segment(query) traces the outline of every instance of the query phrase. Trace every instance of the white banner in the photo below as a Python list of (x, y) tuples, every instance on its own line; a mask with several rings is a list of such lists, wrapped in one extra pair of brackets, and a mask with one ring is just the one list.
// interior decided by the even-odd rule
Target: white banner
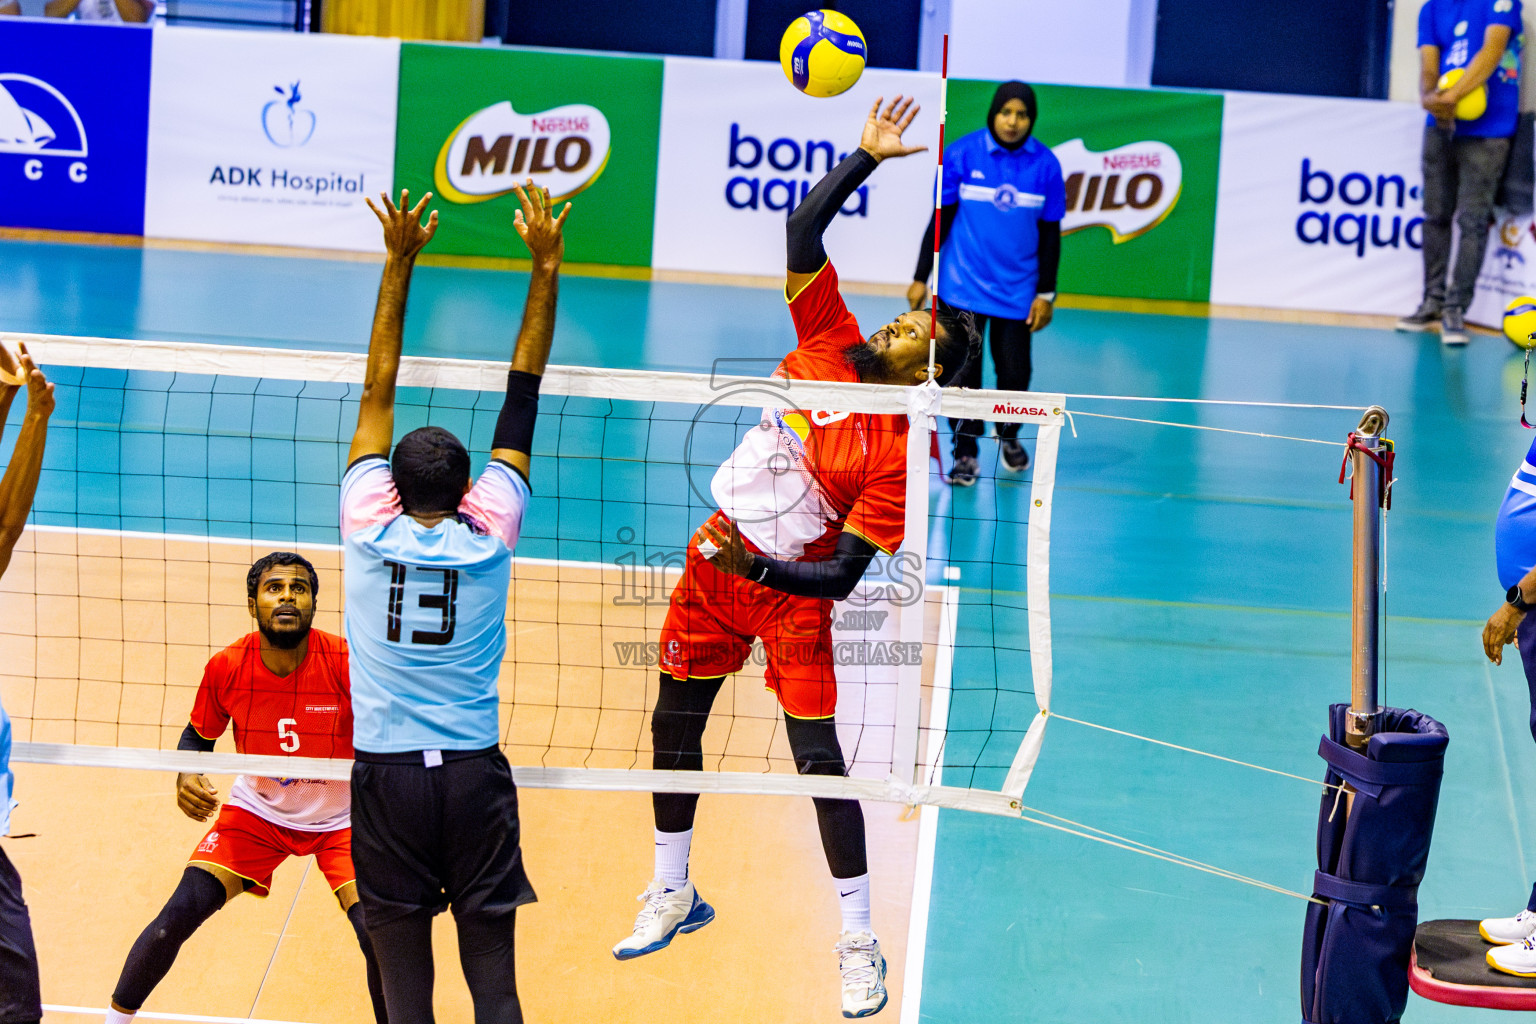
[(392, 189), (400, 42), (389, 39), (158, 27), (154, 38), (145, 214), (146, 236), (371, 251), (383, 251), (380, 227), (362, 199)]
[(1406, 314), (1418, 306), (1422, 291), (1422, 177), (1420, 159), (1424, 114), (1417, 106), (1377, 101), (1233, 93), (1225, 96), (1211, 298), (1214, 303), (1380, 314)]
[(652, 264), (661, 269), (781, 276), (785, 266), (785, 224), (789, 211), (839, 159), (858, 145), (863, 122), (877, 96), (915, 95), (923, 108), (904, 137), (911, 144), (928, 144), (929, 152), (885, 161), (847, 203), (826, 234), (826, 247), (843, 280), (910, 283), (926, 217), (932, 215), (938, 127), (938, 77), (931, 74), (870, 69), (848, 93), (824, 100), (797, 93), (777, 64), (668, 57), (665, 70)]

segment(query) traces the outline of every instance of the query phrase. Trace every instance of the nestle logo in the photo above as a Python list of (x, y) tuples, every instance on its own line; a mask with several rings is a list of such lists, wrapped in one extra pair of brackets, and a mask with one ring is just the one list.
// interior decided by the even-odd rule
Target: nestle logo
[(585, 132), (590, 130), (590, 122), (588, 118), (536, 118), (531, 119), (531, 127), (534, 132), (546, 133)]
[(998, 403), (994, 405), (993, 414), (998, 415), (1031, 416), (1047, 416), (1050, 414), (1045, 409), (1036, 407), (1018, 406), (1007, 403)]
[(1102, 163), (1104, 170), (1116, 170), (1155, 169), (1161, 167), (1161, 162), (1159, 153), (1141, 153), (1139, 154), (1123, 154), (1107, 155), (1103, 157)]

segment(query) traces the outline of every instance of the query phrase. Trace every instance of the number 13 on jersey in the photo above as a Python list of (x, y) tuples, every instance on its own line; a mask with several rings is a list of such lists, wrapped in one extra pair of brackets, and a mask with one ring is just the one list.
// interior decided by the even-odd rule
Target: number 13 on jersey
[[(417, 607), (439, 611), (440, 621), (436, 630), (413, 629), (410, 634), (410, 644), (441, 646), (448, 644), (454, 639), (459, 570), (415, 567), (415, 576), (441, 577), (440, 586), (435, 579), (429, 588), (422, 591), (417, 598)], [(411, 568), (403, 563), (385, 560), (384, 565), (390, 569), (391, 579), (387, 609), (386, 637), (390, 642), (401, 643), (403, 632), (403, 618), (408, 574)]]

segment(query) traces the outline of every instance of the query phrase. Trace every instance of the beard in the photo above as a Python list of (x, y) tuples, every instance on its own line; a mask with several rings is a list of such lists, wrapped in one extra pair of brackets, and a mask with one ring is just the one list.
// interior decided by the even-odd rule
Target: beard
[(845, 350), (844, 357), (847, 362), (855, 371), (862, 382), (878, 382), (888, 376), (888, 366), (884, 355), (875, 349), (872, 340), (866, 340)]
[(295, 649), (305, 642), (310, 631), (312, 620), (300, 617), (299, 626), (287, 629), (276, 629), (270, 620), (264, 623), (258, 623), (259, 632), (273, 648), (286, 651)]

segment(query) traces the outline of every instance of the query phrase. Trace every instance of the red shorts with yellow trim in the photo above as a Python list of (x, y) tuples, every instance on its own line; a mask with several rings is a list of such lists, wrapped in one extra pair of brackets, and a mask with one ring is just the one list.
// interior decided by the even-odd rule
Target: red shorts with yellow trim
[[(788, 595), (717, 569), (698, 551), (702, 530), (689, 545), (683, 574), (673, 593), (660, 638), (660, 666), (677, 679), (718, 677), (738, 672), (751, 655), (753, 638), (762, 638), (766, 658), (766, 686), (775, 692), (784, 711), (795, 718), (827, 718), (834, 715), (837, 695), (831, 632), (832, 600)], [(726, 533), (730, 522), (719, 512), (709, 522)]]
[(267, 897), (275, 868), (287, 858), (313, 856), (333, 892), (356, 879), (351, 853), (351, 827), (322, 832), (303, 831), (278, 825), (239, 807), (226, 803), (222, 807), (214, 825), (196, 847), (188, 863), (219, 866), (247, 880), (250, 884), (247, 891), (258, 897)]

